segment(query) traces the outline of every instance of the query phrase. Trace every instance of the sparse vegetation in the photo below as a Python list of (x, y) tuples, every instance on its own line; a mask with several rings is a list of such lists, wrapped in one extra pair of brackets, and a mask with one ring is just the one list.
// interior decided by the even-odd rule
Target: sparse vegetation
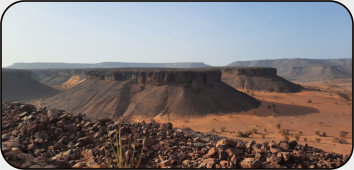
[(284, 136), (284, 140), (287, 141), (289, 140), (289, 137), (288, 136)]
[(315, 138), (315, 141), (318, 143), (320, 143), (321, 139), (319, 138)]
[(213, 129), (212, 127), (211, 132), (214, 133), (216, 132), (214, 127)]
[(240, 131), (237, 132), (238, 136), (239, 137), (243, 137), (248, 138), (251, 134), (252, 136), (252, 131), (250, 130), (246, 131), (242, 131), (244, 132)]
[(315, 134), (319, 136), (321, 136), (321, 132), (318, 130), (314, 132), (316, 133)]
[(271, 109), (271, 105), (267, 105), (267, 108), (270, 109)]
[(338, 135), (342, 138), (345, 138), (349, 132), (344, 131), (340, 131), (340, 135)]
[(264, 132), (267, 133), (267, 129), (265, 128), (264, 127)]
[(323, 132), (322, 135), (323, 137), (327, 137), (327, 136), (326, 132)]
[[(128, 144), (128, 148), (123, 146), (121, 136), (121, 131), (120, 128), (118, 133), (117, 130), (115, 135), (113, 141), (111, 136), (109, 139), (110, 146), (105, 146), (104, 150), (105, 152), (105, 159), (106, 163), (109, 168), (114, 168), (112, 164), (115, 163), (117, 168), (139, 168), (140, 166), (141, 158), (143, 154), (143, 149), (145, 145), (146, 135), (142, 141), (142, 145), (139, 158), (137, 159), (135, 158), (137, 142), (136, 135), (134, 135), (133, 148), (129, 145)], [(124, 156), (123, 157), (123, 153), (131, 153), (129, 154), (124, 154)], [(112, 149), (112, 153), (110, 152)]]
[(278, 132), (283, 136), (287, 136), (290, 135), (290, 131), (287, 129), (282, 129)]
[(253, 134), (257, 134), (257, 129), (254, 128), (252, 129), (251, 130)]
[(336, 143), (343, 144), (347, 144), (348, 143), (345, 139), (336, 137), (334, 139), (333, 137), (333, 142)]
[(307, 138), (305, 137), (303, 138), (306, 143), (307, 139)]
[(262, 134), (262, 138), (265, 138), (265, 134)]
[(298, 141), (300, 140), (300, 134), (295, 134), (295, 138), (297, 142)]
[(222, 126), (224, 127), (221, 127), (220, 131), (221, 129), (221, 132), (225, 132), (226, 128), (227, 127)]
[(277, 129), (280, 129), (281, 128), (281, 124), (279, 123), (277, 124), (276, 125)]
[(312, 103), (312, 100), (310, 99), (306, 102), (311, 103)]

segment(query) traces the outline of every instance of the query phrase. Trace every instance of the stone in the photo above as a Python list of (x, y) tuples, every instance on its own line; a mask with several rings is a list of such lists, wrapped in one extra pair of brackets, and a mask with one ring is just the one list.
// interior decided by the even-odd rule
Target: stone
[(81, 162), (79, 162), (77, 163), (71, 167), (75, 168), (83, 168), (85, 165), (85, 163)]
[(85, 145), (90, 144), (94, 142), (94, 137), (92, 136), (87, 136), (85, 137), (80, 138), (76, 141), (81, 145)]
[(279, 148), (283, 151), (288, 151), (289, 147), (288, 142), (284, 141), (281, 141), (279, 144)]
[(56, 109), (49, 109), (47, 112), (49, 121), (56, 121), (59, 117), (59, 111)]
[(161, 130), (165, 131), (173, 129), (172, 128), (172, 123), (169, 122), (161, 124), (160, 129)]
[(187, 159), (188, 160), (184, 160), (182, 163), (182, 168), (191, 168), (191, 161)]
[(196, 142), (198, 143), (193, 143), (193, 146), (196, 147), (201, 148), (205, 146), (205, 144), (204, 143)]
[(206, 159), (203, 159), (199, 166), (196, 168), (213, 168), (213, 167), (215, 164), (215, 158), (210, 158)]
[(217, 153), (217, 149), (213, 147), (214, 148), (211, 148), (205, 156), (207, 158), (209, 158), (216, 157)]
[(260, 161), (253, 158), (243, 158), (245, 159), (240, 162), (240, 166), (243, 168), (259, 168), (261, 166), (261, 162)]
[(222, 169), (223, 168), (231, 168), (231, 163), (232, 162), (223, 160), (219, 162), (219, 163)]
[(279, 164), (280, 160), (281, 162), (281, 157), (280, 159), (277, 155), (273, 154), (265, 160), (267, 161), (265, 162), (269, 163), (274, 164), (272, 165)]

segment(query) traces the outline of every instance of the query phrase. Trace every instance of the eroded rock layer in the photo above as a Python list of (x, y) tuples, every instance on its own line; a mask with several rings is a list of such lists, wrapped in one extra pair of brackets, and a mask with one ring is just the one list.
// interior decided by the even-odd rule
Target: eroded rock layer
[(237, 89), (256, 90), (262, 91), (277, 92), (300, 92), (303, 87), (297, 84), (291, 82), (281, 77), (277, 76), (277, 72), (275, 68), (250, 67), (224, 67), (226, 68), (221, 68), (222, 72), (222, 81)]

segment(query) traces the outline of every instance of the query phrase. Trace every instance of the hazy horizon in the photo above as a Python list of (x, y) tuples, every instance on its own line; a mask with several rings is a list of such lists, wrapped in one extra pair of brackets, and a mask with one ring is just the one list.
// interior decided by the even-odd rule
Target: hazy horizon
[(253, 2), (218, 2), (188, 3), (184, 2), (174, 3), (132, 3), (115, 2), (111, 3), (89, 2), (66, 3), (60, 2), (21, 2), (11, 7), (4, 16), (2, 33), (3, 37), (2, 67), (6, 67), (18, 62), (25, 63), (43, 62), (58, 63), (90, 63), (113, 62), (150, 63), (201, 62), (213, 66), (223, 66), (235, 61), (293, 58), (323, 59), (352, 58), (352, 25), (350, 17), (345, 8), (336, 3), (330, 2), (275, 2), (271, 3)]

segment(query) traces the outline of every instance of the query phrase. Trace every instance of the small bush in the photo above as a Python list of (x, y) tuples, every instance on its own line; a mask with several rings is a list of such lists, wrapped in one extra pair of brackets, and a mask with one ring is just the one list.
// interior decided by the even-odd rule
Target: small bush
[(323, 137), (327, 137), (327, 136), (326, 132), (323, 132), (322, 135)]
[(267, 108), (270, 109), (271, 109), (271, 105), (267, 105)]
[(320, 138), (315, 138), (315, 140), (318, 144), (321, 140)]
[(213, 133), (215, 133), (215, 128), (212, 128), (211, 131)]
[(290, 133), (288, 129), (283, 129), (278, 132), (283, 136), (288, 136)]
[(307, 140), (307, 138), (305, 136), (304, 139), (305, 143)]
[(277, 129), (280, 129), (281, 128), (281, 124), (279, 123), (277, 124), (276, 125)]
[(303, 133), (302, 131), (299, 131), (299, 134), (300, 136), (304, 134)]
[(336, 137), (334, 138), (333, 139), (334, 144), (335, 143), (344, 144), (348, 144), (348, 142), (344, 139), (341, 138), (341, 139), (337, 137)]
[(344, 131), (340, 131), (340, 136), (341, 138), (345, 138), (349, 132)]
[(295, 135), (296, 141), (299, 141), (300, 137), (300, 134), (297, 134)]
[(267, 129), (265, 128), (264, 127), (264, 132), (267, 133)]
[(241, 132), (243, 131), (238, 131), (237, 133), (239, 137), (243, 137), (248, 138), (252, 133), (252, 131), (247, 131)]
[(257, 134), (257, 129), (253, 128), (252, 130), (251, 128), (251, 132), (254, 134)]
[(314, 132), (316, 133), (315, 134), (319, 136), (321, 136), (321, 132), (318, 130)]
[(225, 132), (226, 128), (227, 127), (221, 127), (220, 131), (221, 129), (221, 132)]
[(312, 103), (312, 100), (310, 99), (306, 102), (311, 103)]
[(265, 138), (265, 134), (262, 134), (262, 138)]

